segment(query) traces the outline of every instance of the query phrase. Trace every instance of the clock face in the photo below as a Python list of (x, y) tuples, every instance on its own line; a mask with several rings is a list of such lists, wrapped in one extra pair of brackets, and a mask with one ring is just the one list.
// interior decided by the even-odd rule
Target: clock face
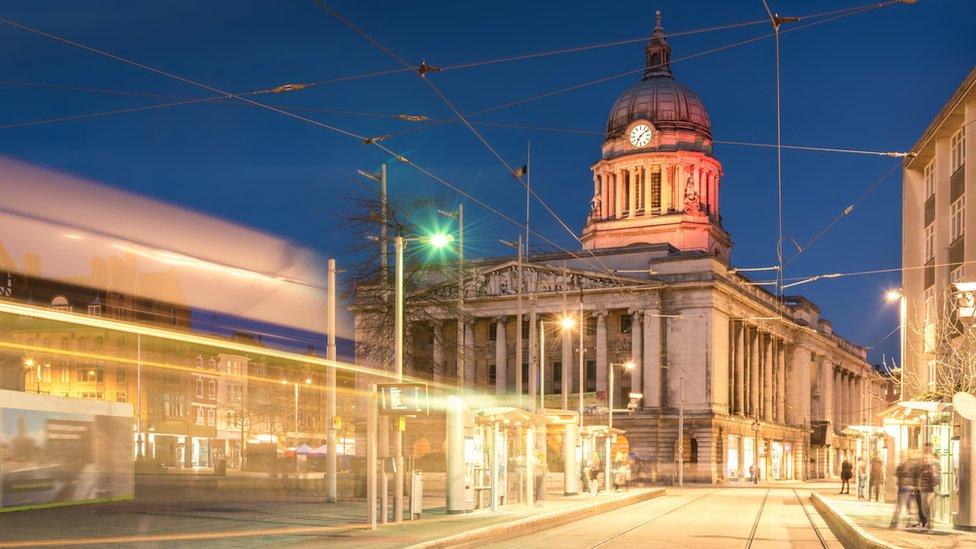
[(636, 147), (644, 147), (650, 143), (652, 135), (652, 129), (646, 124), (638, 124), (632, 128), (629, 137), (631, 144)]

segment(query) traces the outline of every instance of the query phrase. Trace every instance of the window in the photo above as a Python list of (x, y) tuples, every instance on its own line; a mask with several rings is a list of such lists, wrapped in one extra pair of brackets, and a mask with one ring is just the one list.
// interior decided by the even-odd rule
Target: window
[(62, 365), (60, 368), (59, 383), (70, 383), (70, 371), (68, 366)]
[(87, 309), (90, 316), (102, 317), (102, 305), (89, 305)]
[(958, 169), (962, 167), (965, 161), (965, 138), (964, 129), (961, 128), (953, 134), (950, 139), (950, 174), (953, 174)]
[(950, 205), (950, 209), (949, 213), (950, 219), (950, 242), (954, 241), (964, 234), (965, 224), (965, 194)]
[(936, 383), (936, 360), (930, 360), (927, 362), (928, 370), (928, 386), (930, 390), (934, 390)]
[(632, 332), (632, 316), (628, 314), (620, 315), (620, 333), (624, 334), (628, 334)]
[(931, 352), (935, 350), (936, 342), (936, 313), (935, 288), (934, 285), (927, 288), (923, 291), (924, 310), (923, 327), (923, 352)]
[(51, 368), (50, 364), (45, 364), (43, 370), (43, 381), (46, 383), (51, 383), (52, 379), (52, 375)]
[(203, 408), (197, 407), (196, 410), (196, 424), (201, 425), (205, 424), (204, 423), (204, 412)]
[(643, 211), (645, 206), (644, 201), (644, 191), (642, 179), (639, 171), (634, 178), (634, 186), (635, 204), (635, 208), (639, 211)]
[(561, 386), (562, 380), (562, 365), (561, 361), (552, 363), (553, 383), (553, 390), (549, 392), (558, 393), (562, 392)]
[(207, 423), (210, 427), (215, 425), (215, 410), (213, 409), (208, 409), (207, 412)]
[(197, 378), (195, 382), (196, 392), (195, 390), (196, 395), (199, 399), (203, 397), (203, 381), (201, 378)]
[(104, 382), (104, 371), (101, 367), (83, 366), (76, 369), (76, 380), (80, 382), (96, 382), (100, 383)]
[(964, 265), (958, 265), (950, 271), (949, 276), (949, 283), (952, 284), (961, 281), (963, 277), (964, 273)]
[(116, 381), (119, 383), (125, 383), (127, 380), (127, 371), (124, 366), (120, 366), (116, 368)]
[(594, 317), (586, 318), (586, 335), (591, 336), (595, 336), (597, 327), (597, 319)]
[(497, 339), (497, 323), (493, 322), (489, 324), (489, 341), (496, 341)]
[(659, 213), (661, 208), (661, 172), (651, 173), (650, 180), (650, 190), (651, 208), (654, 213)]
[(68, 299), (61, 295), (56, 295), (51, 301), (51, 308), (56, 311), (71, 312), (72, 308), (70, 303)]
[(214, 380), (210, 380), (208, 386), (208, 395), (211, 399), (215, 398), (216, 394), (216, 381)]
[(588, 360), (586, 363), (586, 391), (592, 391), (596, 389), (596, 362), (593, 360)]
[(924, 259), (923, 263), (927, 263), (934, 258), (934, 224), (931, 224), (924, 228)]
[(522, 385), (523, 393), (528, 393), (529, 373), (529, 363), (523, 363), (522, 368)]
[(239, 401), (243, 400), (243, 386), (239, 385), (230, 385), (229, 390), (230, 388), (230, 394), (233, 401)]
[(928, 163), (923, 169), (924, 191), (924, 199), (926, 200), (935, 193), (935, 181), (934, 160)]
[(529, 325), (529, 321), (523, 321), (522, 326), (522, 337), (524, 338), (528, 338), (530, 333)]

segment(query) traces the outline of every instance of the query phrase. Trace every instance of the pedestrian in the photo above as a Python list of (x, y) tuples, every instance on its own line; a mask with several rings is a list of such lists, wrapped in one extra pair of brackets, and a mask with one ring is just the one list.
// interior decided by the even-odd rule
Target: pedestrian
[(921, 504), (919, 509), (920, 523), (920, 528), (924, 528), (929, 532), (933, 531), (932, 509), (934, 504), (935, 492), (941, 481), (941, 468), (938, 461), (932, 453), (932, 444), (925, 444), (925, 450), (919, 470), (917, 485), (920, 495), (920, 500)]
[(544, 453), (540, 450), (536, 450), (534, 458), (534, 493), (537, 506), (543, 506), (542, 502), (546, 500), (546, 482), (548, 471), (548, 465)]
[(875, 453), (870, 462), (869, 496), (869, 500), (880, 501), (880, 495), (881, 487), (884, 482), (884, 470), (883, 463), (879, 456)]
[(841, 467), (841, 478), (842, 484), (840, 494), (849, 494), (849, 484), (853, 474), (853, 467), (849, 460), (845, 457)]
[(859, 500), (865, 499), (865, 493), (867, 490), (866, 482), (867, 484), (868, 466), (862, 454), (857, 460), (857, 466), (856, 470), (857, 474), (857, 495)]
[(906, 516), (911, 516), (911, 508), (913, 499), (914, 487), (906, 452), (902, 452), (900, 461), (896, 467), (895, 472), (897, 488), (897, 497), (894, 511), (889, 528), (894, 529), (899, 526), (902, 509), (904, 508)]
[(923, 460), (921, 455), (915, 453), (908, 459), (908, 466), (909, 476), (912, 487), (912, 496), (910, 501), (914, 501), (916, 508), (916, 515), (918, 519), (918, 528), (927, 523), (927, 518), (922, 507), (922, 493), (919, 487), (919, 482), (922, 475)]

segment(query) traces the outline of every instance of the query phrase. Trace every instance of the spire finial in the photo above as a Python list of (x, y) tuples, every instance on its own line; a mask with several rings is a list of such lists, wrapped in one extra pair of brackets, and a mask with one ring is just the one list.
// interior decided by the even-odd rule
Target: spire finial
[(656, 23), (650, 39), (645, 49), (646, 57), (646, 64), (644, 74), (644, 79), (654, 76), (671, 76), (670, 61), (670, 47), (667, 43), (662, 21), (663, 18), (660, 10), (656, 10), (655, 14), (656, 18)]

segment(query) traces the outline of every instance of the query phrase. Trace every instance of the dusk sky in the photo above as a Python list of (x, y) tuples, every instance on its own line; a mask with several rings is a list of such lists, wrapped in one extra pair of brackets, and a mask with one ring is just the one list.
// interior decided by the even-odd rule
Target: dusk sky
[[(0, 121), (0, 154), (80, 176), (267, 231), (343, 261), (343, 242), (358, 236), (342, 229), (343, 197), (359, 186), (358, 168), (374, 170), (388, 158), (380, 150), (343, 135), (255, 107), (223, 101), (25, 127), (2, 127), (11, 124), (209, 96), (211, 92), (1, 24), (5, 54), (0, 60), (0, 100), (7, 107)], [(886, 151), (908, 151), (974, 64), (976, 44), (972, 29), (976, 6), (968, 0), (921, 0), (912, 5), (894, 5), (785, 33), (782, 37), (782, 138), (784, 144)], [(223, 1), (158, 3), (110, 1), (37, 2), (4, 4), (1, 17), (228, 91), (241, 92), (400, 68), (399, 64), (309, 0), (282, 2)], [(765, 18), (761, 1), (557, 2), (389, 2), (337, 0), (329, 4), (408, 62), (442, 66), (649, 36), (659, 8), (668, 34)], [(787, 267), (785, 278), (900, 267), (901, 160), (882, 156), (785, 150), (783, 154), (784, 228), (787, 260), (816, 235), (895, 164), (899, 166), (845, 217)], [(485, 138), (510, 165), (520, 166), (532, 141), (532, 186), (579, 235), (593, 191), (589, 168), (600, 156), (602, 132), (612, 103), (640, 75), (634, 74), (479, 116), (475, 121), (586, 131), (560, 132), (481, 126)], [(709, 112), (715, 140), (775, 143), (775, 47), (769, 38), (685, 61), (680, 58), (771, 32), (768, 23), (670, 38), (675, 76), (699, 94)], [(643, 41), (580, 52), (447, 71), (428, 76), (465, 113), (643, 67)], [(419, 126), (387, 116), (404, 113), (447, 119), (451, 110), (412, 72), (315, 86), (298, 92), (253, 96), (264, 103), (360, 113), (293, 112), (362, 135), (379, 135)], [(774, 149), (716, 144), (714, 153), (724, 166), (720, 210), (734, 241), (732, 263), (743, 268), (776, 264), (776, 166)], [(392, 138), (383, 143), (516, 219), (522, 219), (524, 191), (468, 129), (459, 124), (446, 124)], [(822, 280), (791, 289), (815, 301), (839, 334), (863, 346), (875, 345), (897, 325), (897, 311), (882, 300), (885, 289), (899, 286), (898, 273)], [(508, 253), (496, 240), (514, 237), (520, 229), (475, 204), (466, 203), (466, 253), (471, 257)], [(459, 197), (430, 178), (394, 161), (390, 167), (390, 188), (396, 196), (438, 195), (450, 206)], [(573, 251), (580, 246), (540, 205), (532, 205), (532, 228)], [(862, 1), (773, 2), (772, 9), (784, 15), (802, 15), (858, 6)], [(874, 362), (898, 352), (897, 336), (890, 336), (870, 354)], [(24, 83), (116, 90), (161, 97), (33, 87)]]

